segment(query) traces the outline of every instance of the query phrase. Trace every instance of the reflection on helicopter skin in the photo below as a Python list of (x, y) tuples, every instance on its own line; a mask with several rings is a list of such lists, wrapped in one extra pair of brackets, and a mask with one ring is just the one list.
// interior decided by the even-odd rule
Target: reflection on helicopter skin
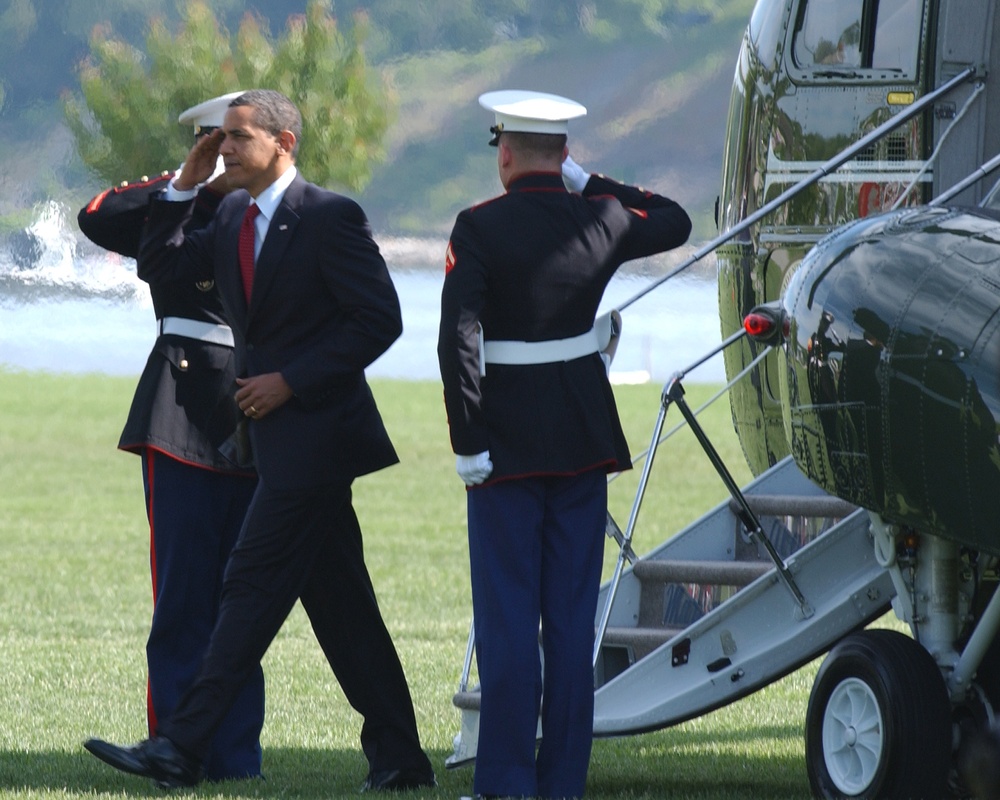
[[(1000, 261), (1000, 222), (986, 214), (933, 209), (893, 212), (854, 225), (811, 251), (790, 283), (783, 302), (791, 322), (782, 403), (791, 450), (810, 477), (828, 490), (897, 522), (1000, 554), (996, 521), (1000, 516), (1000, 450), (997, 440), (1000, 405), (996, 371), (1000, 360), (1000, 288), (995, 277)], [(904, 258), (898, 233), (906, 232)]]
[[(738, 59), (731, 100), (717, 221), (721, 233), (732, 229), (825, 161), (940, 86), (961, 62), (982, 65), (995, 76), (1000, 52), (989, 45), (1000, 37), (1000, 18), (988, 0), (924, 2), (917, 0), (758, 0)], [(843, 165), (834, 176), (816, 181), (717, 252), (720, 313), (723, 336), (731, 335), (754, 306), (778, 299), (808, 249), (839, 226), (901, 206), (918, 207), (971, 172), (1000, 149), (1000, 84), (987, 80), (980, 95), (972, 82), (949, 95), (937, 113), (915, 116)], [(776, 355), (768, 355), (730, 394), (735, 426), (752, 472), (759, 474), (789, 453), (778, 395), (781, 368)], [(760, 354), (754, 342), (746, 341), (725, 353), (727, 377), (735, 377)], [(976, 184), (959, 195), (961, 203), (975, 204), (988, 187)]]

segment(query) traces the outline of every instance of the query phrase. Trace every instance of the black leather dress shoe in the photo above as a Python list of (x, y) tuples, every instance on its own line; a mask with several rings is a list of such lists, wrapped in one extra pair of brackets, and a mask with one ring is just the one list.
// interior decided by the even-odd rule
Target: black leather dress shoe
[(421, 788), (432, 788), (437, 785), (434, 774), (422, 771), (393, 769), (370, 772), (363, 785), (361, 791), (403, 791)]
[(121, 771), (150, 778), (165, 788), (196, 785), (202, 778), (202, 767), (198, 760), (182, 752), (169, 740), (163, 737), (154, 737), (129, 747), (122, 747), (97, 739), (91, 739), (84, 743), (85, 748), (99, 759)]

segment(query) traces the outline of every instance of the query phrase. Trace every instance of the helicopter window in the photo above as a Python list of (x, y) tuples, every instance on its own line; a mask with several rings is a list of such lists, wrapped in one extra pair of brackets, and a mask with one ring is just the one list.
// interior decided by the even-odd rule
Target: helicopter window
[(840, 67), (861, 67), (861, 26), (863, 6), (862, 0), (814, 0), (806, 4), (800, 27), (796, 32), (793, 50), (795, 59), (799, 66), (832, 65)]
[(904, 71), (913, 74), (917, 61), (917, 50), (920, 39), (921, 14), (919, 0), (882, 0), (878, 5), (873, 45), (871, 67), (875, 69), (891, 69)]
[(879, 77), (914, 77), (916, 72), (923, 4), (922, 0), (803, 0), (794, 31), (792, 54), (797, 67), (821, 78), (858, 78), (875, 76), (859, 70), (879, 71)]

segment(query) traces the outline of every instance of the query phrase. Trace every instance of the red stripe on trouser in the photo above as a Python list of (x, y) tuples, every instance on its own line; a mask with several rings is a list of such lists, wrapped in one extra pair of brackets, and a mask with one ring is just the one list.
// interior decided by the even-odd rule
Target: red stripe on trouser
[[(147, 472), (147, 482), (149, 494), (147, 511), (150, 530), (150, 568), (152, 584), (153, 607), (155, 611), (157, 596), (157, 576), (154, 517), (153, 513), (154, 503), (154, 451), (146, 447), (143, 452), (143, 456), (146, 460)], [(147, 678), (147, 720), (150, 737), (154, 735), (157, 729), (157, 720), (152, 698), (152, 692), (149, 675)]]

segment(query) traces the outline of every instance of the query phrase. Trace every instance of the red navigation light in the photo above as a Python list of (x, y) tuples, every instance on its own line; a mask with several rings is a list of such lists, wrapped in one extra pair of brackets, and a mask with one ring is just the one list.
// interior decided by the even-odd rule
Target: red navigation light
[(776, 321), (771, 316), (760, 313), (750, 313), (745, 317), (743, 325), (748, 335), (754, 338), (767, 338), (777, 329)]
[(789, 323), (779, 303), (758, 305), (744, 319), (743, 326), (748, 336), (761, 343), (772, 346), (778, 346), (789, 334)]

